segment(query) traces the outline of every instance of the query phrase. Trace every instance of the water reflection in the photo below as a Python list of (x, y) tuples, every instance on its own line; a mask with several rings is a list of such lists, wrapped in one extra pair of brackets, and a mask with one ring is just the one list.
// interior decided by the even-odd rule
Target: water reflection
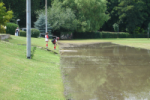
[(104, 43), (103, 44), (87, 45), (71, 47), (66, 47), (63, 49), (68, 50), (77, 50), (77, 52), (63, 52), (61, 56), (61, 66), (63, 74), (65, 89), (65, 94), (67, 99), (78, 100), (150, 100), (150, 56), (149, 52), (146, 51), (148, 50), (141, 49), (137, 49), (129, 47), (116, 45), (117, 44)]

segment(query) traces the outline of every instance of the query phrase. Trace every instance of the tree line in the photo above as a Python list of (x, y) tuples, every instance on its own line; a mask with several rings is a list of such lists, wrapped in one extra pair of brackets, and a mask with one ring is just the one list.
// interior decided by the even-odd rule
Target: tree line
[[(147, 33), (147, 31), (148, 25), (150, 21), (149, 16), (150, 18), (150, 10), (149, 12), (150, 6), (150, 1), (148, 0), (72, 0), (47, 0), (48, 2), (48, 21), (54, 31), (72, 31), (83, 32), (104, 31), (114, 31), (113, 25), (118, 23), (119, 31), (125, 32), (129, 32), (131, 34), (136, 34)], [(26, 25), (26, 0), (0, 0), (0, 1), (4, 3), (7, 9), (8, 10), (12, 10), (13, 12), (13, 18), (9, 21), (16, 23), (16, 19), (20, 19), (19, 24), (20, 27), (25, 27)], [(36, 22), (42, 14), (44, 15), (45, 0), (31, 0), (31, 18), (32, 24), (31, 22), (32, 27), (34, 27)]]

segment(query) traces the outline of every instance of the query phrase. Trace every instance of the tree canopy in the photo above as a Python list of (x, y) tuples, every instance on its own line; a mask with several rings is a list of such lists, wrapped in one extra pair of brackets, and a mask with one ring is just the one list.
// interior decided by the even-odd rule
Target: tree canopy
[[(25, 27), (26, 25), (26, 0), (2, 0), (6, 5), (7, 10), (9, 10), (9, 9), (13, 11), (14, 12), (14, 16), (12, 20), (10, 21), (16, 23), (16, 20), (19, 19), (20, 19), (19, 23), (18, 23), (20, 27)], [(34, 22), (37, 20), (36, 15), (36, 11), (44, 8), (45, 6), (45, 0), (31, 0), (31, 23), (32, 27), (34, 26)], [(53, 0), (47, 0), (48, 6), (51, 6), (51, 1)]]
[(48, 22), (52, 25), (52, 29), (54, 30), (58, 30), (62, 29), (66, 31), (68, 30), (68, 31), (72, 30), (72, 31), (76, 29), (77, 25), (77, 20), (75, 15), (73, 11), (69, 8), (62, 7), (62, 3), (60, 2), (57, 1), (59, 0), (55, 0), (53, 4), (52, 3), (52, 7), (49, 7), (48, 12)]
[(68, 7), (72, 9), (74, 11), (78, 21), (78, 24), (77, 31), (84, 31), (82, 32), (89, 31), (96, 31), (103, 26), (104, 22), (105, 22), (109, 19), (109, 15), (105, 13), (107, 9), (106, 3), (108, 2), (105, 0), (76, 0), (72, 1), (68, 0), (62, 0), (63, 2), (64, 7)]
[(141, 11), (143, 11), (143, 8), (145, 4), (144, 2), (140, 0), (135, 0), (137, 1), (133, 0), (128, 1), (130, 0), (122, 0), (116, 8), (118, 12), (119, 18), (119, 23), (126, 23), (126, 27), (127, 31), (130, 31), (128, 32), (133, 33), (137, 27), (141, 27), (141, 25), (145, 20), (145, 16), (146, 18), (147, 14), (143, 12), (142, 14)]
[[(34, 26), (37, 30), (38, 28), (41, 33), (45, 33), (45, 25), (46, 27), (45, 20), (45, 16), (42, 12), (38, 17), (37, 21), (34, 23)], [(51, 27), (49, 23), (47, 24), (48, 32), (49, 33), (51, 33)]]
[[(132, 34), (137, 34), (137, 29), (139, 34), (140, 33), (147, 31), (148, 24), (150, 21), (150, 10), (149, 12), (150, 6), (150, 0), (72, 0), (47, 0), (49, 9), (48, 12), (49, 12), (48, 16), (51, 16), (47, 19), (51, 22), (50, 24), (56, 29), (64, 30), (65, 29), (74, 30), (78, 32), (85, 32), (98, 31), (96, 30), (103, 31), (114, 31), (113, 28), (113, 24), (116, 23), (119, 25), (119, 30), (122, 31), (126, 31)], [(20, 19), (19, 24), (20, 27), (25, 27), (26, 25), (26, 0), (1, 0), (1, 2), (4, 2), (6, 7), (6, 11), (8, 11), (12, 10), (14, 13), (14, 17), (9, 21), (16, 23), (16, 19)], [(31, 16), (32, 28), (34, 25), (34, 23), (37, 19), (37, 13), (34, 13), (39, 10), (44, 9), (45, 5), (45, 0), (31, 0)], [(72, 24), (68, 24), (71, 23), (75, 22)], [(53, 18), (54, 20), (51, 19)], [(73, 20), (74, 17), (74, 21)]]
[(104, 23), (105, 22), (109, 19), (109, 15), (105, 13), (107, 9), (106, 3), (108, 2), (105, 0), (85, 0), (77, 0), (73, 1), (67, 0), (55, 0), (52, 4), (52, 5), (48, 10), (48, 20), (49, 22), (52, 26), (53, 30), (59, 30), (61, 29), (78, 31), (83, 32), (95, 31), (99, 30), (99, 29)]
[(3, 25), (5, 25), (8, 21), (9, 23), (9, 21), (13, 16), (13, 12), (11, 10), (7, 11), (6, 10), (6, 6), (5, 8), (4, 3), (1, 2), (0, 5), (0, 24)]

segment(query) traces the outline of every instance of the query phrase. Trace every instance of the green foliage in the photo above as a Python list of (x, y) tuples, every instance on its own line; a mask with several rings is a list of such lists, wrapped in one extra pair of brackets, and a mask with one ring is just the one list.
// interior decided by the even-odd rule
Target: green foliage
[(31, 37), (35, 37), (35, 38), (39, 37), (40, 31), (37, 29), (31, 29)]
[(145, 20), (145, 16), (146, 16), (148, 15), (144, 12), (141, 11), (145, 8), (143, 8), (145, 4), (143, 1), (139, 0), (133, 0), (127, 1), (129, 0), (125, 1), (127, 0), (123, 0), (119, 2), (121, 3), (114, 9), (117, 9), (119, 16), (119, 23), (125, 23), (125, 27), (126, 27), (128, 32), (132, 34), (133, 33), (135, 32), (136, 27), (140, 27), (141, 25)]
[(124, 32), (118, 32), (120, 33), (116, 32), (77, 32), (73, 34), (73, 38), (76, 39), (87, 39), (102, 38), (146, 38), (146, 35), (144, 34), (131, 34)]
[(0, 25), (0, 34), (3, 33), (3, 34), (7, 32), (6, 31), (4, 26)]
[[(39, 37), (40, 31), (37, 29), (31, 29), (31, 37), (35, 37), (35, 38)], [(26, 31), (24, 31), (20, 30), (20, 36), (26, 37)]]
[[(47, 0), (48, 2), (48, 7), (50, 7), (48, 11), (48, 16), (52, 15), (53, 20), (52, 21), (50, 17), (48, 17), (49, 23), (53, 23), (54, 29), (61, 31), (68, 31), (73, 30), (82, 32), (86, 31), (87, 32), (100, 30), (103, 31), (114, 31), (113, 27), (111, 26), (115, 23), (119, 23), (119, 30), (121, 31), (125, 31), (127, 30), (128, 32), (134, 34), (132, 33), (138, 34), (143, 32), (143, 30), (147, 30), (147, 26), (150, 21), (150, 1), (148, 0), (72, 0)], [(14, 13), (14, 17), (9, 21), (16, 23), (16, 19), (20, 19), (19, 24), (19, 26), (25, 27), (26, 22), (26, 0), (20, 0), (20, 1), (18, 5), (18, 0), (2, 0), (5, 4), (6, 8), (5, 12), (8, 11), (12, 10)], [(38, 20), (37, 19), (36, 16), (41, 14), (34, 11), (36, 11), (44, 8), (45, 4), (45, 1), (38, 0), (34, 0), (30, 2), (32, 6), (31, 9), (31, 16), (32, 20), (31, 25), (34, 25), (34, 22)], [(72, 22), (74, 21), (72, 13), (73, 15), (74, 13), (76, 22)], [(45, 14), (45, 12), (43, 9), (43, 13)], [(52, 6), (51, 2), (53, 2)], [(68, 10), (66, 9), (70, 9), (70, 11)], [(2, 14), (1, 12), (0, 15)], [(61, 14), (64, 13), (66, 14)], [(109, 18), (110, 15), (110, 20)], [(2, 22), (1, 20), (0, 23)], [(74, 24), (69, 24), (72, 23)]]
[(20, 36), (26, 37), (26, 31), (24, 31), (20, 30)]
[(144, 28), (142, 29), (147, 30), (147, 25), (149, 24), (150, 20), (149, 16), (150, 18), (150, 9), (149, 11), (150, 7), (150, 1), (148, 0), (142, 0), (144, 3), (143, 10), (141, 12), (142, 15), (146, 13), (146, 16), (144, 16), (145, 20), (142, 24), (141, 28)]
[(150, 30), (150, 24), (149, 22), (148, 27)]
[[(62, 0), (62, 2), (58, 0), (55, 0), (52, 5), (48, 10), (48, 19), (49, 23), (52, 25), (53, 30), (61, 30), (74, 31), (72, 30), (84, 32), (87, 31), (92, 31), (99, 30), (99, 29), (104, 23), (105, 22), (109, 19), (109, 15), (105, 13), (107, 8), (106, 5), (107, 1), (105, 0), (86, 0), (82, 0), (76, 1), (78, 0), (73, 1), (67, 0)], [(44, 13), (45, 11), (41, 12)], [(41, 14), (40, 12), (39, 14)]]
[(136, 34), (141, 34), (140, 29), (140, 27), (136, 27), (134, 31)]
[(17, 24), (13, 23), (7, 23), (6, 26), (7, 27), (6, 32), (8, 34), (14, 35), (15, 33), (15, 31), (18, 26)]
[(119, 30), (119, 25), (116, 23), (114, 23), (113, 26), (115, 32), (118, 32)]
[[(40, 11), (40, 13), (37, 20), (34, 24), (34, 27), (38, 29), (39, 31), (40, 29), (40, 33), (45, 33), (45, 25), (46, 27), (45, 20), (45, 16), (42, 11), (41, 13)], [(49, 33), (51, 33), (51, 27), (49, 23), (47, 24), (48, 32)]]
[[(13, 22), (11, 21), (15, 22), (16, 24), (16, 20), (19, 19), (20, 19), (19, 24), (19, 26), (24, 27), (26, 26), (26, 16), (25, 18), (26, 14), (26, 0), (3, 0), (3, 1), (5, 4), (7, 8), (8, 11), (10, 9), (13, 10), (14, 14), (14, 16), (13, 20), (10, 21)], [(32, 18), (31, 23), (31, 25), (34, 25), (34, 22), (37, 20), (35, 11), (42, 9), (45, 7), (45, 0), (31, 0), (31, 20)], [(47, 0), (47, 5), (50, 6), (51, 6), (51, 4), (52, 0)]]
[(63, 2), (63, 4), (66, 8), (69, 7), (74, 11), (78, 21), (77, 31), (85, 32), (86, 31), (96, 31), (100, 29), (103, 25), (109, 18), (109, 16), (110, 15), (106, 14), (107, 7), (106, 5), (107, 1), (105, 0), (73, 0), (75, 1), (67, 0), (62, 0)]
[(102, 30), (109, 31), (113, 31), (113, 27), (112, 26), (115, 22), (119, 23), (119, 30), (122, 31), (127, 31), (131, 33), (132, 35), (133, 33), (138, 34), (144, 33), (146, 32), (142, 30), (147, 30), (148, 21), (149, 23), (150, 21), (149, 17), (150, 15), (150, 11), (147, 9), (150, 9), (150, 1), (146, 0), (108, 0), (107, 6), (108, 6), (107, 10), (111, 17), (111, 18), (108, 22), (107, 21), (101, 29)]
[(113, 9), (117, 6), (118, 6), (119, 2), (119, 0), (106, 0), (108, 1), (107, 5), (107, 9), (106, 13), (108, 13), (110, 17), (110, 19), (105, 23), (104, 24), (101, 29), (101, 30), (110, 31), (114, 31), (113, 27), (111, 26), (115, 23), (118, 22), (119, 18), (118, 17), (118, 11), (115, 10), (117, 9)]
[(63, 7), (62, 3), (60, 2), (57, 1), (59, 0), (55, 0), (51, 7), (48, 9), (48, 20), (51, 25), (52, 25), (52, 29), (55, 30), (61, 30), (59, 29), (68, 30), (75, 30), (77, 26), (77, 20), (75, 15), (73, 11), (69, 8), (67, 8)]
[(0, 25), (5, 25), (8, 21), (9, 23), (9, 21), (13, 16), (13, 12), (9, 10), (10, 11), (6, 11), (6, 7), (5, 7), (3, 2), (0, 2)]

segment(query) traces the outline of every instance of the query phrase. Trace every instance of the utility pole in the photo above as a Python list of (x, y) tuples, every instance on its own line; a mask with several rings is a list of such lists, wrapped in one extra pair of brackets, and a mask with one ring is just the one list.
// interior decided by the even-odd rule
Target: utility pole
[(31, 0), (26, 0), (26, 29), (27, 27), (26, 32), (27, 42), (26, 40), (27, 44), (27, 59), (31, 59)]
[(47, 0), (45, 0), (45, 33), (47, 33)]

